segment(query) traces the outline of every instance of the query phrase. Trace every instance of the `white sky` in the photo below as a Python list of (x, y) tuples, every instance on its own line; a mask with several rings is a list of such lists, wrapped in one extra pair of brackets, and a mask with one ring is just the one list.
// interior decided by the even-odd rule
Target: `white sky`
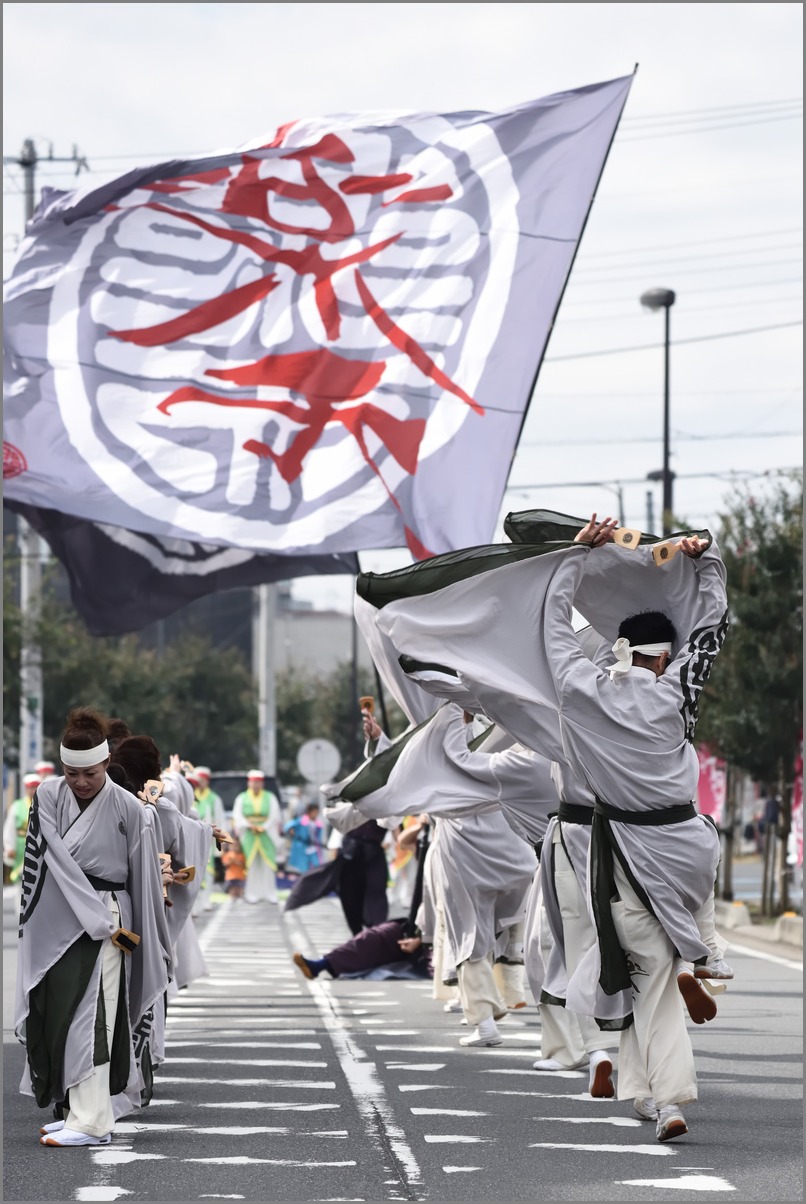
[[(671, 348), (671, 439), (675, 511), (692, 525), (716, 527), (734, 474), (752, 474), (752, 488), (764, 489), (764, 474), (802, 464), (802, 327), (802, 292), (802, 4), (573, 4), (134, 4), (4, 4), (4, 156), (15, 158), (29, 136), (41, 155), (70, 156), (75, 143), (93, 171), (78, 183), (100, 182), (138, 164), (239, 145), (293, 119), (345, 111), (497, 109), (639, 70), (586, 229), (510, 474), (500, 513), (540, 506), (580, 515), (617, 511), (620, 482), (626, 524), (647, 527), (647, 491), (651, 491), (658, 530), (661, 488), (644, 478), (662, 465), (663, 317), (641, 309), (638, 297), (649, 287), (673, 288), (678, 296), (671, 315), (672, 342), (769, 325), (784, 328)], [(8, 272), (23, 224), (22, 174), (14, 163), (4, 165), (4, 272)], [(350, 578), (295, 581), (293, 593), (322, 607), (351, 608)], [(77, 182), (70, 164), (46, 163), (38, 171), (37, 184), (71, 189)], [(403, 550), (361, 554), (362, 568), (383, 571), (410, 562)], [(649, 350), (585, 357), (585, 352), (653, 343)]]

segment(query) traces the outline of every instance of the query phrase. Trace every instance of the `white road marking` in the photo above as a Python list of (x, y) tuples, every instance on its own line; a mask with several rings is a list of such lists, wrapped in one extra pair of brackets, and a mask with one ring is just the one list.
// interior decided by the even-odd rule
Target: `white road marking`
[(411, 1054), (424, 1053), (451, 1053), (456, 1051), (456, 1046), (417, 1046), (383, 1045), (379, 1044), (374, 1047), (379, 1052), (403, 1052)]
[(357, 1165), (355, 1160), (342, 1161), (314, 1161), (287, 1159), (277, 1159), (253, 1157), (245, 1155), (201, 1158), (185, 1158), (180, 1161), (188, 1163), (196, 1163), (240, 1166), (258, 1164), (307, 1168), (320, 1168), (324, 1167), (333, 1168), (352, 1167)]
[(206, 1102), (198, 1104), (197, 1107), (220, 1109), (253, 1110), (312, 1111), (337, 1110), (342, 1106), (337, 1103), (318, 1103), (314, 1104), (258, 1101), (237, 1101), (235, 1102), (218, 1102), (212, 1103)]
[(335, 1089), (335, 1082), (327, 1081), (309, 1081), (293, 1079), (269, 1079), (265, 1078), (247, 1079), (200, 1078), (185, 1076), (168, 1076), (160, 1073), (159, 1081), (174, 1083), (193, 1083), (209, 1085), (240, 1086), (258, 1086), (276, 1088), (307, 1089)]
[(451, 1090), (454, 1088), (450, 1085), (440, 1084), (416, 1084), (414, 1085), (398, 1085), (398, 1091), (403, 1092), (435, 1090)]
[(593, 1144), (557, 1143), (539, 1143), (529, 1143), (529, 1148), (558, 1149), (567, 1149), (582, 1152), (628, 1154), (637, 1154), (655, 1156), (673, 1156), (678, 1152), (667, 1145), (637, 1145)]
[(391, 1070), (424, 1071), (431, 1072), (436, 1072), (445, 1068), (445, 1063), (414, 1063), (392, 1062), (386, 1062), (386, 1069)]
[(570, 1078), (579, 1079), (586, 1076), (578, 1071), (565, 1070), (557, 1071), (539, 1071), (529, 1068), (520, 1068), (516, 1069), (506, 1068), (488, 1068), (480, 1071), (481, 1073), (494, 1074), (521, 1075), (526, 1074), (532, 1076), (547, 1076), (553, 1079)]
[(198, 1126), (194, 1124), (182, 1123), (167, 1124), (132, 1122), (118, 1122), (115, 1129), (115, 1135), (135, 1135), (142, 1132), (161, 1132), (171, 1130), (183, 1130), (198, 1134), (234, 1136), (241, 1136), (263, 1134), (271, 1134), (279, 1136), (291, 1136), (304, 1138), (313, 1137), (344, 1139), (348, 1137), (348, 1130), (318, 1131), (294, 1130), (286, 1126)]
[(377, 1033), (367, 1030), (365, 1035), (370, 1036), (381, 1035), (390, 1037), (393, 1036), (421, 1036), (419, 1030), (391, 1030), (375, 1021), (366, 1021), (362, 1020), (362, 1024), (371, 1024), (378, 1029)]
[(484, 1094), (503, 1095), (528, 1096), (536, 1098), (555, 1099), (560, 1098), (568, 1100), (582, 1101), (600, 1106), (610, 1101), (592, 1097), (588, 1091), (578, 1094), (556, 1093), (495, 1089), (485, 1089)]
[(454, 1143), (458, 1144), (467, 1143), (494, 1143), (495, 1138), (485, 1138), (477, 1136), (459, 1135), (424, 1135), (424, 1140), (428, 1143)]
[(548, 1121), (573, 1124), (607, 1124), (619, 1127), (640, 1127), (647, 1122), (627, 1117), (561, 1117), (541, 1116), (531, 1118), (541, 1123)]
[(763, 960), (795, 970), (802, 973), (803, 969), (802, 958), (800, 961), (777, 956), (736, 944), (730, 941), (729, 946), (730, 951), (743, 955)]
[(134, 1193), (121, 1187), (111, 1186), (88, 1186), (78, 1188), (74, 1198), (78, 1201), (113, 1201), (118, 1199), (123, 1196)]
[[(365, 1122), (370, 1136), (374, 1136), (376, 1146), (382, 1151), (384, 1146), (391, 1150), (398, 1165), (398, 1173), (408, 1191), (417, 1192), (422, 1183), (422, 1175), (418, 1163), (402, 1129), (396, 1122), (384, 1088), (374, 1064), (366, 1060), (366, 1055), (347, 1030), (344, 1013), (330, 984), (306, 980), (306, 985), (316, 1004), (323, 1022), (332, 1040), (336, 1054), (359, 1111)], [(293, 918), (286, 922), (291, 930), (296, 929), (298, 948), (302, 934), (297, 920)]]
[[(232, 1040), (230, 1041), (219, 1041), (219, 1045), (224, 1048), (243, 1048), (266, 1049), (272, 1048), (283, 1049), (301, 1049), (322, 1050), (321, 1042), (293, 1042), (261, 1041), (257, 1042)], [(172, 1041), (170, 1045), (171, 1050), (188, 1047), (198, 1048), (198, 1041)], [(179, 1061), (171, 1056), (166, 1061)]]
[(114, 1148), (116, 1149), (91, 1150), (91, 1157), (94, 1164), (100, 1166), (107, 1166), (122, 1165), (139, 1161), (152, 1161), (168, 1159), (167, 1155), (152, 1153), (137, 1153), (127, 1148)]
[(684, 1175), (677, 1179), (646, 1179), (619, 1181), (614, 1181), (622, 1185), (655, 1187), (663, 1189), (668, 1188), (696, 1191), (736, 1191), (735, 1187), (726, 1180), (715, 1176), (693, 1174), (695, 1175)]
[(484, 1168), (478, 1167), (467, 1167), (445, 1166), (442, 1168), (445, 1173), (468, 1173), (482, 1170)]
[(447, 1109), (422, 1107), (411, 1107), (410, 1110), (414, 1115), (432, 1115), (472, 1117), (484, 1117), (489, 1115), (489, 1113), (475, 1110)]
[[(268, 1067), (275, 1066), (313, 1068), (322, 1069), (327, 1068), (328, 1063), (324, 1061), (280, 1059), (241, 1059), (216, 1056), (215, 1060), (216, 1066), (226, 1067), (239, 1065), (261, 1067)], [(166, 1058), (164, 1065), (170, 1066), (183, 1064), (198, 1064), (209, 1065), (210, 1058), (182, 1057), (171, 1057)]]

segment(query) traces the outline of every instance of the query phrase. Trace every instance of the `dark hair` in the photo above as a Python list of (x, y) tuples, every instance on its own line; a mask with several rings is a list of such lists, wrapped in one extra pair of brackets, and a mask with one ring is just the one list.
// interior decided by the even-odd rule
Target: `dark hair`
[(107, 737), (111, 750), (123, 740), (131, 736), (132, 734), (130, 729), (123, 719), (116, 717), (108, 720), (108, 732)]
[(77, 707), (70, 711), (66, 719), (66, 725), (61, 737), (61, 743), (66, 748), (82, 751), (92, 749), (103, 743), (107, 737), (109, 721), (100, 711), (90, 707)]
[(120, 742), (114, 750), (109, 768), (109, 776), (118, 782), (118, 772), (122, 773), (125, 780), (118, 783), (135, 793), (143, 789), (146, 781), (150, 779), (158, 780), (161, 773), (161, 760), (158, 747), (150, 736), (130, 736)]
[(618, 638), (627, 638), (631, 645), (664, 642), (670, 642), (674, 645), (677, 639), (675, 627), (667, 615), (659, 611), (646, 610), (633, 615), (623, 620), (618, 629)]

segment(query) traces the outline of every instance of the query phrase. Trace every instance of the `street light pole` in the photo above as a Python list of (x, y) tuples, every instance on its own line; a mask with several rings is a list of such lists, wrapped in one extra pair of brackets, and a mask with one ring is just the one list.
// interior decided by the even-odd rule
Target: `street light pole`
[(670, 467), (670, 310), (676, 299), (676, 294), (672, 289), (656, 288), (643, 293), (639, 301), (644, 307), (653, 310), (663, 309), (665, 314), (664, 329), (664, 403), (663, 426), (663, 467), (662, 472), (663, 494), (663, 506), (662, 525), (664, 538), (671, 534), (673, 518), (673, 503), (672, 490), (673, 474)]
[(671, 532), (673, 518), (672, 477), (670, 466), (670, 311), (675, 295), (671, 292), (671, 302), (664, 307), (664, 415), (663, 438), (663, 535), (668, 536)]

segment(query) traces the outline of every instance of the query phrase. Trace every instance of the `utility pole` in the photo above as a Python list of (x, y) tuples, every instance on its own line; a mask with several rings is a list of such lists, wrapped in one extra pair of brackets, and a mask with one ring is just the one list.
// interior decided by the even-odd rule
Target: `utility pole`
[[(20, 728), (18, 756), (20, 777), (43, 758), (43, 689), (40, 647), (30, 628), (38, 616), (41, 602), (41, 571), (43, 548), (41, 539), (25, 520), (18, 516), (17, 533), (20, 556), (20, 606), (23, 624), (20, 660)], [(2, 162), (16, 164), (23, 172), (26, 229), (32, 219), (36, 208), (35, 173), (40, 160), (33, 139), (25, 139), (19, 157), (4, 157)], [(76, 174), (88, 166), (74, 145), (72, 157), (54, 158), (51, 147), (46, 161), (76, 163)]]
[(276, 691), (274, 649), (277, 587), (275, 583), (265, 583), (257, 587), (258, 605), (256, 628), (256, 653), (254, 658), (258, 688), (259, 768), (269, 777), (276, 776)]

